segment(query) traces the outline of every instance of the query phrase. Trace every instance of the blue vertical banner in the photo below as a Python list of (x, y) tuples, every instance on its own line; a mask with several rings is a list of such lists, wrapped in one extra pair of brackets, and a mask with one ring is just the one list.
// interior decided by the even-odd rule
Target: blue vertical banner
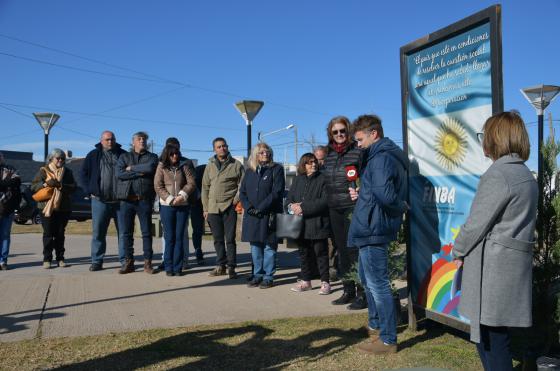
[(492, 19), (480, 20), (479, 16), (475, 24), (463, 21), (458, 25), (449, 27), (449, 32), (440, 32), (426, 43), (420, 41), (401, 49), (403, 98), (403, 115), (405, 147), (411, 163), (409, 174), (409, 199), (411, 207), (409, 214), (408, 264), (409, 288), (414, 304), (427, 310), (463, 322), (469, 321), (459, 315), (458, 306), (461, 296), (461, 272), (453, 265), (451, 252), (458, 232), (466, 220), (480, 177), (492, 163), (484, 155), (476, 134), (482, 132), (483, 122), (501, 107), (496, 107), (495, 86), (496, 67), (500, 70), (499, 84), (501, 85), (501, 59), (496, 59), (492, 49)]

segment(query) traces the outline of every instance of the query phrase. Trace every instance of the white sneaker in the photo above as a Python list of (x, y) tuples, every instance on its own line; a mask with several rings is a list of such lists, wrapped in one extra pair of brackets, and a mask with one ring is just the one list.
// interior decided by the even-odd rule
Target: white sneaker
[(321, 287), (318, 293), (320, 294), (318, 295), (327, 295), (331, 294), (331, 288), (330, 283), (326, 282), (322, 281), (324, 282), (321, 282)]

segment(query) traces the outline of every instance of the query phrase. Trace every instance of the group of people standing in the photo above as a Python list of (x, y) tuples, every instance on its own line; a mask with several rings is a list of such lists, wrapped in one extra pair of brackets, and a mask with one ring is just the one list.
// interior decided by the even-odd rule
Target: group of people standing
[[(134, 272), (133, 242), (134, 218), (138, 216), (141, 231), (145, 273), (154, 274), (151, 223), (154, 198), (158, 197), (164, 233), (163, 269), (168, 276), (181, 275), (185, 262), (184, 234), (191, 213), (196, 236), (193, 240), (198, 264), (203, 264), (201, 241), (205, 219), (210, 224), (216, 252), (216, 265), (209, 275), (236, 278), (236, 228), (238, 211), (243, 210), (242, 241), (250, 242), (253, 270), (247, 286), (266, 289), (274, 285), (278, 240), (275, 231), (275, 215), (284, 212), (304, 216), (303, 232), (297, 241), (301, 263), (301, 280), (290, 290), (303, 293), (312, 289), (311, 281), (318, 270), (321, 282), (318, 294), (331, 294), (329, 267), (335, 257), (338, 277), (343, 281), (343, 293), (333, 304), (352, 304), (358, 308), (367, 306), (369, 339), (356, 347), (367, 354), (396, 353), (397, 337), (395, 315), (388, 272), (388, 244), (396, 239), (404, 213), (408, 210), (406, 180), (408, 160), (402, 150), (384, 135), (380, 117), (363, 114), (352, 123), (343, 116), (332, 118), (327, 127), (329, 144), (299, 158), (296, 177), (286, 197), (283, 166), (273, 162), (273, 151), (266, 143), (259, 143), (252, 149), (247, 168), (231, 156), (225, 138), (216, 138), (213, 142), (214, 155), (207, 164), (194, 168), (192, 161), (182, 156), (178, 139), (169, 138), (159, 158), (147, 149), (148, 134), (141, 132), (133, 134), (131, 151), (123, 150), (111, 131), (103, 131), (101, 140), (87, 156), (81, 169), (81, 185), (91, 198), (92, 212), (91, 271), (101, 271), (106, 250), (106, 236), (110, 220), (114, 219), (118, 230), (120, 274)], [(464, 270), (460, 312), (470, 320), (471, 334), (486, 370), (511, 370), (508, 328), (531, 326), (531, 275), (538, 188), (533, 176), (525, 165), (530, 153), (529, 139), (522, 119), (516, 112), (503, 112), (488, 118), (480, 135), (484, 154), (494, 162), (482, 177), (467, 220), (456, 238), (453, 253), (457, 267)], [(64, 236), (71, 209), (71, 195), (77, 185), (71, 170), (65, 166), (65, 152), (55, 148), (33, 179), (32, 191), (50, 190), (49, 198), (37, 204), (42, 213), (44, 268), (51, 268), (54, 260), (59, 267), (67, 266), (64, 259)], [(7, 270), (11, 224), (21, 197), (19, 189), (21, 181), (16, 169), (6, 164), (0, 153), (0, 269)], [(351, 279), (350, 270), (357, 264), (360, 283)], [(359, 184), (355, 184), (355, 174), (359, 174)]]

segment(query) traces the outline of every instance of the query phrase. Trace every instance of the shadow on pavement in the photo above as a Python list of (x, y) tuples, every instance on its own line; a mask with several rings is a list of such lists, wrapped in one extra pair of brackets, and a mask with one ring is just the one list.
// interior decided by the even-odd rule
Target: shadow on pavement
[[(194, 331), (162, 339), (151, 344), (86, 361), (57, 368), (57, 370), (69, 370), (134, 369), (154, 366), (160, 363), (183, 357), (191, 358), (180, 360), (181, 364), (170, 370), (188, 369), (203, 370), (242, 370), (259, 369), (278, 370), (283, 368), (297, 360), (303, 360), (310, 362), (335, 354), (363, 340), (366, 333), (358, 329), (343, 331), (339, 329), (325, 329), (317, 330), (294, 339), (274, 339), (274, 330), (258, 325), (250, 325), (226, 329)], [(228, 338), (238, 338), (229, 341), (236, 344), (226, 344), (224, 340)]]
[(12, 333), (28, 329), (29, 327), (23, 323), (29, 322), (54, 318), (59, 318), (65, 316), (65, 314), (60, 312), (48, 313), (43, 313), (42, 319), (40, 312), (30, 315), (18, 317), (14, 316), (6, 315), (0, 315), (0, 334), (5, 334)]

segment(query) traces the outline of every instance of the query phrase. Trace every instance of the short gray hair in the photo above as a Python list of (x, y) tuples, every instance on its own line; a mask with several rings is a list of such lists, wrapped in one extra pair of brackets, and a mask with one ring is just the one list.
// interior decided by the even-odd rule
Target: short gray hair
[(64, 151), (62, 149), (58, 148), (54, 148), (50, 153), (47, 158), (47, 163), (51, 162), (53, 158), (60, 157), (66, 160), (66, 155)]
[(143, 131), (140, 131), (133, 134), (132, 138), (134, 141), (134, 138), (138, 137), (142, 137), (147, 141), (149, 137), (147, 133)]

